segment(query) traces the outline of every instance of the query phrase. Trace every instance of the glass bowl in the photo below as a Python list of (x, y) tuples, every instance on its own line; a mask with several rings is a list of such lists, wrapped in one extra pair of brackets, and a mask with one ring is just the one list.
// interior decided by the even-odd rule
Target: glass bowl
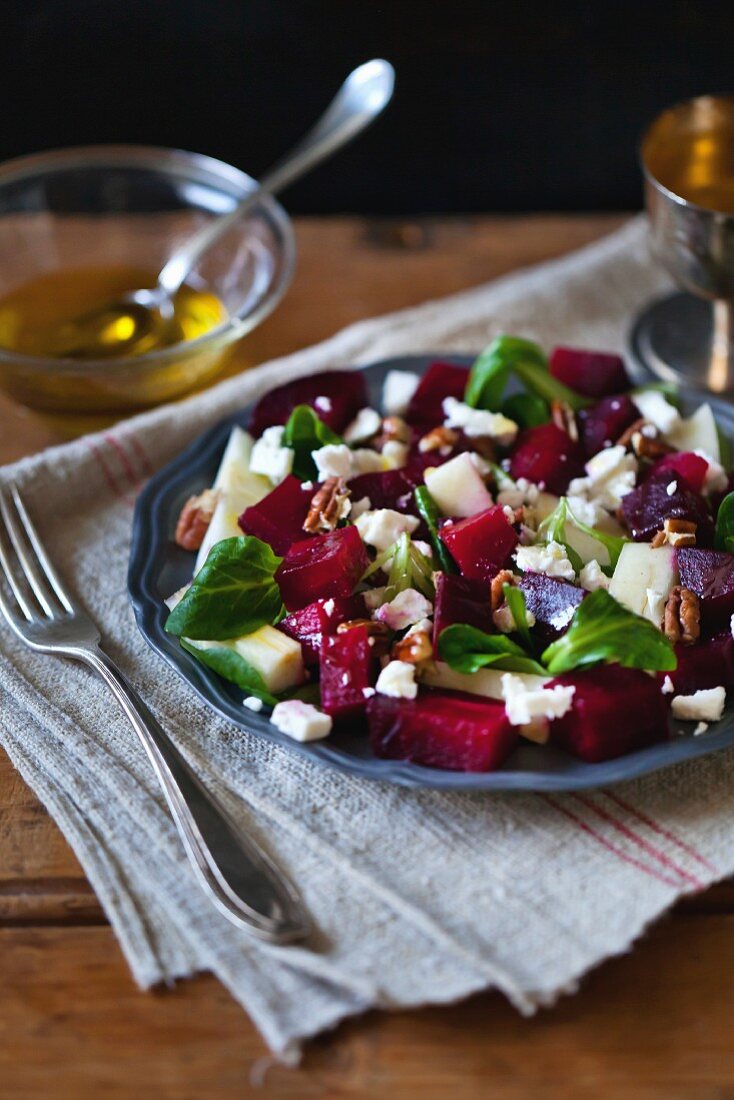
[[(0, 299), (21, 285), (41, 276), (92, 267), (132, 266), (158, 272), (176, 246), (210, 219), (229, 211), (257, 185), (250, 176), (218, 160), (185, 151), (133, 146), (94, 146), (49, 152), (17, 159), (0, 166)], [(288, 286), (296, 260), (292, 224), (282, 207), (270, 196), (266, 196), (203, 257), (187, 282), (214, 292), (228, 310), (228, 319), (195, 339), (128, 358), (91, 360), (35, 357), (0, 347), (0, 384), (16, 401), (49, 414), (71, 414), (110, 418), (158, 404), (202, 386), (219, 373), (233, 344), (250, 331), (274, 309)]]

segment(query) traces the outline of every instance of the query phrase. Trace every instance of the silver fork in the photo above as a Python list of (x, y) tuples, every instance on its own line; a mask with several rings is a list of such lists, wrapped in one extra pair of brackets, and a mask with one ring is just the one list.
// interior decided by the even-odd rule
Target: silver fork
[(49, 558), (16, 487), (10, 485), (10, 498), (0, 489), (0, 565), (9, 589), (8, 594), (0, 583), (0, 610), (15, 634), (34, 651), (66, 657), (84, 663), (101, 677), (120, 705), (140, 739), (158, 779), (197, 880), (212, 902), (230, 921), (269, 943), (284, 943), (303, 938), (308, 933), (308, 921), (298, 892), (255, 841), (244, 833), (212, 795), (208, 793), (135, 690), (100, 646), (101, 636), (92, 619), (72, 601)]

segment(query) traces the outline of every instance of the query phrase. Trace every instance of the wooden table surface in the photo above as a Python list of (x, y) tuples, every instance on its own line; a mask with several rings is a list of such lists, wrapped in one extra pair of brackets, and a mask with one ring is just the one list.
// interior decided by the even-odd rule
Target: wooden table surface
[[(725, 883), (684, 903), (652, 929), (630, 955), (606, 963), (584, 981), (580, 992), (530, 1020), (521, 1019), (499, 994), (478, 995), (459, 1006), (389, 1014), (369, 1013), (311, 1044), (299, 1069), (275, 1064), (241, 1009), (211, 976), (182, 982), (176, 989), (142, 995), (134, 986), (110, 928), (76, 860), (47, 814), (0, 752), (0, 1100), (91, 1097), (132, 1098), (357, 1097), (435, 1100), (544, 1097), (734, 1098), (734, 1055), (730, 1019), (734, 978), (734, 885)], [(346, 323), (449, 293), (579, 246), (614, 228), (622, 219), (606, 216), (536, 216), (516, 218), (486, 217), (390, 222), (352, 218), (303, 220), (297, 224), (301, 260), (295, 282), (282, 307), (248, 340), (247, 357), (256, 363), (324, 338)], [(59, 440), (58, 434), (27, 412), (0, 398), (0, 462), (10, 460)]]

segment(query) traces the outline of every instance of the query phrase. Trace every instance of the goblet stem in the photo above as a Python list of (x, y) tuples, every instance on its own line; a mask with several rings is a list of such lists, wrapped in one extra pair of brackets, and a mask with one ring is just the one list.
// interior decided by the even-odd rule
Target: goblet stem
[(721, 393), (734, 390), (734, 302), (723, 300), (715, 300), (713, 308), (713, 332), (710, 362), (708, 374), (708, 387), (714, 392)]

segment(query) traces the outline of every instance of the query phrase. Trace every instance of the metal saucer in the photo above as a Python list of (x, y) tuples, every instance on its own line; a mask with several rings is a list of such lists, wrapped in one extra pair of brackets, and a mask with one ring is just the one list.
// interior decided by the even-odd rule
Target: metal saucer
[(638, 315), (631, 330), (629, 340), (631, 352), (640, 367), (661, 379), (695, 388), (704, 388), (717, 393), (731, 393), (734, 389), (734, 383), (719, 352), (714, 320), (717, 304), (684, 292), (677, 292), (652, 302)]

